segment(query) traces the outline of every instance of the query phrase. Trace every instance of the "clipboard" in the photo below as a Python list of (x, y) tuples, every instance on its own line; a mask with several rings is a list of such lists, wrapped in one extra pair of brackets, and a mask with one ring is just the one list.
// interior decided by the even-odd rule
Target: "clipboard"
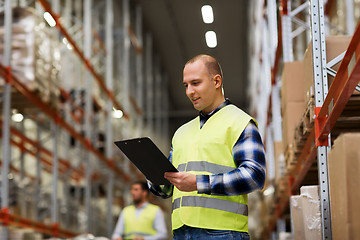
[(164, 172), (176, 172), (178, 171), (167, 158), (152, 141), (149, 137), (145, 137), (143, 138), (130, 139), (126, 140), (113, 142), (127, 157), (145, 176), (149, 180), (154, 184), (159, 185), (168, 185), (171, 183), (164, 178)]

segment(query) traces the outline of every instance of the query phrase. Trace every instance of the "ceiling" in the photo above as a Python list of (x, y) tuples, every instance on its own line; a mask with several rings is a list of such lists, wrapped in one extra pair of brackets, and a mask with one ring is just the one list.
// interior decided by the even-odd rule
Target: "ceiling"
[[(247, 96), (246, 92), (247, 86), (248, 52), (247, 34), (249, 1), (245, 0), (142, 0), (136, 0), (136, 2), (141, 4), (143, 11), (145, 28), (152, 33), (155, 50), (159, 53), (164, 69), (168, 76), (169, 83), (170, 105), (170, 131), (171, 133), (182, 124), (188, 120), (196, 116), (197, 112), (193, 109), (192, 105), (186, 96), (182, 82), (182, 72), (184, 64), (192, 57), (202, 53), (209, 54), (217, 58), (223, 68), (225, 96), (229, 98), (235, 104), (241, 108), (247, 109)], [(214, 21), (211, 25), (203, 23), (201, 15), (201, 7), (206, 4), (210, 4), (213, 8), (214, 14)], [(218, 44), (216, 48), (212, 49), (208, 48), (206, 44), (204, 35), (207, 30), (212, 30), (216, 31)]]

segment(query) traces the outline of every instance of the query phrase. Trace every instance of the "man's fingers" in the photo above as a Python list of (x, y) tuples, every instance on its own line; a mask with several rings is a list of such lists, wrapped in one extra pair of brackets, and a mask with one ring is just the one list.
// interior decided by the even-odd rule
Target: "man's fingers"
[(177, 177), (178, 173), (174, 172), (165, 172), (164, 176), (166, 177), (170, 177), (173, 178)]

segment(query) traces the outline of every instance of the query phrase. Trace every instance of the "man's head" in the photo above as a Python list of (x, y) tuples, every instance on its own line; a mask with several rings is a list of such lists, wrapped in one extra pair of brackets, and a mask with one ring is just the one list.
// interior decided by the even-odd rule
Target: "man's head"
[(193, 58), (186, 63), (183, 72), (183, 83), (186, 90), (186, 94), (190, 100), (193, 104), (195, 109), (204, 113), (207, 114), (214, 110), (224, 101), (224, 97), (222, 91), (222, 80), (223, 76), (222, 71), (220, 65), (214, 57), (207, 55), (198, 55)]
[(138, 181), (134, 183), (133, 182), (131, 189), (131, 193), (134, 204), (137, 205), (146, 201), (149, 193), (149, 191), (147, 183), (144, 181)]

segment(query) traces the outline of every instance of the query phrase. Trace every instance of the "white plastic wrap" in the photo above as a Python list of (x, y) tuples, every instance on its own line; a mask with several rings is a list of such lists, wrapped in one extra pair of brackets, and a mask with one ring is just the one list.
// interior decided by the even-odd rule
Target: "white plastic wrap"
[(319, 186), (304, 186), (300, 188), (302, 206), (302, 210), (304, 221), (305, 239), (321, 239), (321, 222), (320, 205), (319, 190)]
[(295, 195), (297, 196), (291, 196), (290, 198), (291, 222), (294, 235), (294, 239), (299, 240), (305, 239), (304, 232), (303, 214), (302, 203), (302, 197), (299, 195)]
[[(58, 70), (53, 66), (57, 64), (54, 55), (57, 50), (59, 40), (54, 40), (50, 31), (49, 27), (46, 26), (42, 17), (35, 14), (34, 10), (27, 8), (20, 8), (18, 7), (13, 9), (13, 16), (11, 49), (11, 67), (14, 76), (31, 91), (38, 93), (43, 101), (48, 102), (55, 100), (59, 94), (59, 91), (56, 86)], [(0, 62), (3, 62), (4, 34), (5, 32), (3, 23), (0, 23)], [(3, 79), (0, 83), (0, 85), (3, 85)]]
[(279, 240), (292, 240), (294, 239), (292, 234), (288, 232), (280, 232), (279, 235)]

